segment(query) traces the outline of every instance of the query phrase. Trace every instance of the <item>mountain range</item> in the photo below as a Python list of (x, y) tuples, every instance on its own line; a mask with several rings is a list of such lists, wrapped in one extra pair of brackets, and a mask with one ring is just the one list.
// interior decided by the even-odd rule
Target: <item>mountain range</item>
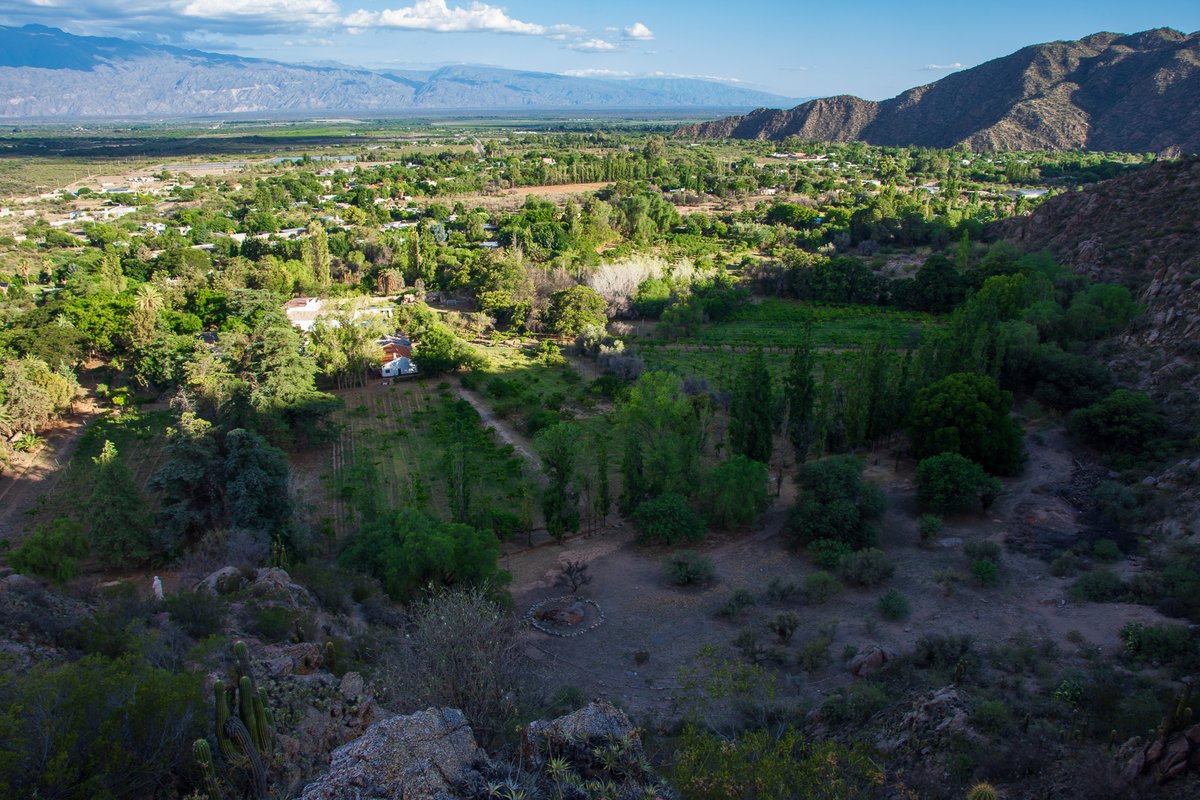
[(0, 27), (0, 118), (173, 117), (255, 113), (360, 112), (390, 113), (414, 110), (659, 109), (741, 109), (795, 103), (794, 99), (718, 82), (684, 78), (590, 78), (476, 66), (453, 66), (431, 71), (376, 71), (351, 67), (299, 65), (100, 37), (78, 36), (46, 26)]
[(1167, 27), (1130, 35), (1102, 32), (1078, 40), (1036, 44), (877, 103), (846, 95), (813, 100), (787, 110), (758, 109), (752, 113), (684, 127), (677, 132), (682, 137), (780, 140), (793, 135), (806, 140), (857, 141), (886, 146), (952, 147), (962, 144), (976, 150), (1023, 149), (1073, 149), (1155, 152), (1167, 150), (1200, 151), (1200, 33), (1185, 34)]

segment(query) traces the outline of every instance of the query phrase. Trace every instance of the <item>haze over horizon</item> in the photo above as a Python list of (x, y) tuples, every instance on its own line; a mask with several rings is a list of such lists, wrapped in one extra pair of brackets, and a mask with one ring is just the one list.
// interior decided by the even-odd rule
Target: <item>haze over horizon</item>
[(1077, 38), (1100, 31), (1128, 33), (1167, 26), (1187, 33), (1200, 28), (1200, 5), (1174, 0), (1139, 4), (1069, 0), (1053, 4), (1016, 0), (1001, 10), (932, 0), (904, 6), (871, 0), (840, 6), (826, 3), (747, 0), (734, 6), (709, 0), (647, 4), (616, 0), (601, 5), (543, 0), (501, 0), (495, 4), (467, 0), (50, 0), (10, 0), (0, 15), (0, 25), (44, 24), (82, 35), (103, 35), (295, 63), (336, 63), (367, 68), (426, 68), (455, 63), (486, 64), (505, 68), (600, 77), (685, 76), (719, 80), (793, 97), (851, 94), (876, 101), (1035, 43)]

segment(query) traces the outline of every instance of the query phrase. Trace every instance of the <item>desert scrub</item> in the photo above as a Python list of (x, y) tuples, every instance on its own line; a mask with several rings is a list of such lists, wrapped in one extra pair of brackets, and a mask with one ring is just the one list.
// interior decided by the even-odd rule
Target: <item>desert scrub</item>
[(1125, 585), (1116, 574), (1108, 570), (1099, 570), (1081, 576), (1070, 588), (1070, 595), (1075, 598), (1097, 602), (1118, 602), (1125, 596)]
[(831, 694), (821, 708), (821, 716), (828, 721), (835, 724), (847, 723), (862, 724), (887, 705), (887, 696), (881, 688), (871, 683), (861, 683), (848, 688), (842, 688)]
[(998, 544), (987, 540), (971, 540), (963, 544), (963, 553), (972, 561), (987, 560), (999, 565), (1001, 559), (1001, 550)]
[(931, 544), (935, 538), (939, 536), (943, 530), (943, 520), (939, 516), (932, 514), (922, 514), (918, 521), (918, 531), (922, 545), (927, 546)]
[(876, 548), (867, 548), (843, 557), (839, 565), (839, 573), (844, 580), (856, 585), (866, 587), (876, 586), (894, 574), (895, 568), (883, 551)]
[(825, 570), (831, 570), (836, 569), (843, 557), (850, 555), (853, 551), (848, 543), (833, 539), (816, 539), (808, 545), (807, 549), (815, 564)]
[(776, 615), (767, 626), (778, 638), (781, 644), (785, 645), (790, 641), (801, 621), (799, 615), (793, 611), (784, 611)]
[(824, 604), (841, 592), (843, 588), (841, 583), (830, 573), (823, 571), (819, 571), (807, 577), (805, 583), (804, 595), (807, 602), (816, 605)]
[(907, 618), (910, 613), (910, 605), (908, 599), (898, 590), (892, 589), (881, 596), (878, 605), (881, 616), (890, 621), (899, 621)]
[(686, 550), (680, 550), (668, 556), (663, 565), (664, 572), (670, 582), (678, 586), (695, 586), (708, 584), (715, 580), (716, 576), (715, 567), (711, 559), (694, 551)]
[(987, 559), (980, 559), (972, 562), (970, 569), (972, 575), (979, 585), (987, 587), (995, 585), (998, 581), (999, 573), (999, 569), (996, 563)]
[(740, 587), (732, 592), (730, 596), (718, 607), (715, 613), (719, 618), (730, 619), (738, 616), (748, 608), (753, 607), (756, 603), (754, 596), (748, 588)]
[(1121, 558), (1121, 552), (1116, 542), (1111, 539), (1099, 539), (1093, 545), (1092, 552), (1094, 557), (1098, 560), (1104, 562), (1115, 562)]

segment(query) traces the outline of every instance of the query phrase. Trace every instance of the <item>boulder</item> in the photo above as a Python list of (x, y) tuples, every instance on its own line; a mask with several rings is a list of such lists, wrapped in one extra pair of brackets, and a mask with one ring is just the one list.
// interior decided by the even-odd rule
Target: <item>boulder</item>
[(374, 724), (358, 739), (334, 750), (329, 771), (303, 789), (302, 800), (449, 800), (460, 796), (461, 787), (482, 784), (482, 777), (476, 768), (487, 759), (477, 744), (466, 719), (459, 710), (431, 708), (411, 715), (393, 717)]
[(624, 712), (606, 701), (594, 701), (577, 711), (549, 722), (543, 721), (534, 722), (526, 729), (525, 736), (529, 752), (538, 753), (540, 743), (545, 740), (558, 741), (566, 740), (591, 741), (616, 740), (632, 736), (635, 728)]
[(895, 658), (895, 654), (885, 650), (877, 645), (873, 645), (857, 655), (848, 663), (847, 668), (849, 672), (858, 677), (864, 677), (880, 670), (890, 661)]

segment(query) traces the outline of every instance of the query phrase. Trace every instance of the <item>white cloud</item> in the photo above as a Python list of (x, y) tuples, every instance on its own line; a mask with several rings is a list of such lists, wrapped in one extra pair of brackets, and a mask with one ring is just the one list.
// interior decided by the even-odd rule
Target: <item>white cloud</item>
[(330, 24), (336, 21), (341, 10), (333, 0), (189, 0), (179, 9), (182, 16), (196, 19), (234, 21), (264, 21), (297, 22), (312, 25)]
[(519, 20), (509, 16), (505, 9), (480, 2), (472, 2), (467, 6), (449, 6), (445, 0), (417, 0), (412, 6), (375, 12), (360, 9), (347, 16), (342, 22), (353, 32), (379, 27), (407, 30), (419, 30), (443, 33), (458, 32), (489, 32), (539, 36), (548, 34), (555, 35), (565, 33), (564, 26), (548, 26)]
[(597, 38), (593, 38), (580, 41), (568, 45), (569, 48), (579, 51), (597, 53), (614, 51), (618, 49), (617, 45), (611, 42)]
[(927, 64), (921, 69), (928, 71), (954, 71), (963, 69), (966, 65), (956, 62), (955, 63), (942, 65), (938, 64)]
[(726, 83), (739, 84), (746, 82), (741, 79), (737, 78), (700, 74), (692, 74), (657, 71), (648, 73), (646, 77), (678, 78), (679, 79), (693, 79)]
[(647, 26), (640, 22), (636, 22), (624, 29), (624, 36), (629, 39), (643, 41), (653, 40), (655, 37), (653, 33)]
[(634, 77), (635, 73), (626, 71), (598, 68), (586, 68), (588, 69), (566, 70), (558, 74), (574, 77), (610, 77), (614, 78), (625, 77)]

